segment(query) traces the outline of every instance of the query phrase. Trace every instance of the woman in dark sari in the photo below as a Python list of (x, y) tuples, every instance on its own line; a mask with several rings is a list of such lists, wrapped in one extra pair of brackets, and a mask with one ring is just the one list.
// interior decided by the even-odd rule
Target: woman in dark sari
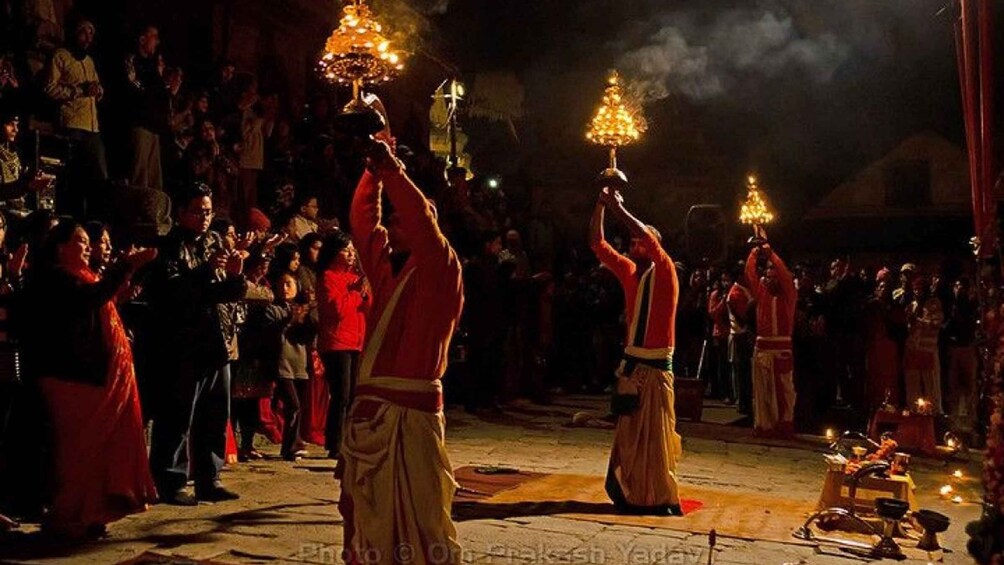
[(127, 284), (131, 273), (157, 256), (155, 250), (132, 250), (119, 262), (108, 267), (100, 279), (89, 267), (91, 244), (85, 229), (71, 220), (63, 220), (52, 230), (41, 255), (42, 262), (33, 269), (26, 284), (25, 307), (33, 316), (24, 339), (25, 365), (30, 377), (38, 380), (48, 408), (52, 424), (55, 494), (43, 527), (57, 536), (75, 539), (104, 535), (106, 524), (143, 510), (157, 498), (145, 449), (143, 424), (130, 344), (114, 303), (115, 295)]

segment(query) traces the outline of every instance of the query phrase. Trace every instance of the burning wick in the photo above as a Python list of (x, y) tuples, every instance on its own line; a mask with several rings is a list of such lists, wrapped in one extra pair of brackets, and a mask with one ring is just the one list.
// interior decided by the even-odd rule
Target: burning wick
[(832, 428), (828, 428), (825, 433), (826, 439), (829, 441), (833, 441), (835, 438), (835, 432)]
[(956, 504), (960, 504), (963, 502), (963, 498), (962, 497), (957, 495), (958, 496), (956, 496), (952, 498), (952, 502)]
[(953, 491), (953, 487), (950, 485), (945, 485), (940, 488), (940, 492), (941, 496), (946, 496), (950, 495)]
[(947, 447), (955, 449), (954, 448), (956, 447), (956, 443), (954, 439), (948, 439), (947, 442)]
[(927, 403), (926, 399), (920, 398), (916, 399), (916, 403), (918, 410), (922, 410), (926, 407)]
[(961, 479), (963, 478), (963, 474), (962, 470), (955, 470), (952, 476), (957, 479)]

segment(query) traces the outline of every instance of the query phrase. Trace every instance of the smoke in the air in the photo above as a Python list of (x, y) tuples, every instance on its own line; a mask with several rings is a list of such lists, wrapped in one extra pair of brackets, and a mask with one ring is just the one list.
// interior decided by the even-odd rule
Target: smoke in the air
[(645, 44), (626, 53), (618, 66), (636, 81), (633, 89), (641, 91), (647, 100), (660, 99), (677, 92), (695, 100), (706, 100), (726, 95), (743, 88), (744, 83), (751, 80), (769, 79), (783, 73), (797, 71), (816, 83), (827, 83), (851, 52), (851, 46), (829, 31), (810, 37), (798, 31), (791, 15), (778, 6), (762, 9), (732, 9), (711, 20), (700, 21), (691, 15), (681, 14), (669, 18), (661, 28), (647, 37)]

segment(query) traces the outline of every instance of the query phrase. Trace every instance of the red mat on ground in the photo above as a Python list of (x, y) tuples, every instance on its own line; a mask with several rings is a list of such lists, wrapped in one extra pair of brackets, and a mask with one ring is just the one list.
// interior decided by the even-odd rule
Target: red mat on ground
[[(518, 471), (511, 471), (479, 472), (479, 469), (493, 471), (492, 467), (465, 466), (455, 469), (455, 480), (460, 484), (460, 488), (455, 497), (455, 501), (475, 501), (484, 500), (502, 492), (515, 488), (529, 481), (547, 476), (549, 474)], [(682, 498), (681, 507), (685, 515), (699, 510), (704, 506), (700, 500)]]

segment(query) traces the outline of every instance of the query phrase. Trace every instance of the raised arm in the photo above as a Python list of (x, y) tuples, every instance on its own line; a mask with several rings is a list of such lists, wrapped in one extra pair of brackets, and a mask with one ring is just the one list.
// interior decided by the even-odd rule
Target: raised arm
[(605, 240), (603, 226), (605, 205), (602, 198), (597, 203), (590, 224), (590, 246), (600, 263), (610, 269), (620, 279), (628, 278), (632, 276), (636, 268), (635, 264), (629, 259), (618, 252)]
[(369, 158), (368, 169), (378, 178), (395, 210), (401, 231), (406, 239), (411, 253), (425, 262), (441, 260), (445, 262), (449, 260), (451, 250), (448, 242), (439, 229), (435, 211), (429, 201), (406, 174), (402, 163), (394, 157), (390, 147), (385, 141), (376, 141)]
[(608, 188), (604, 188), (601, 194), (601, 200), (610, 210), (614, 217), (627, 227), (632, 237), (646, 241), (650, 239), (654, 239), (647, 225), (642, 222), (629, 212), (624, 205), (623, 196), (617, 191), (612, 191)]
[(780, 287), (784, 293), (793, 296), (795, 292), (794, 276), (781, 258), (770, 248), (770, 247), (766, 247), (769, 253), (768, 259), (774, 267), (777, 273), (778, 282)]
[(381, 207), (380, 201), (381, 189), (379, 181), (371, 172), (365, 171), (360, 179), (354, 194), (350, 210), (350, 225), (354, 243), (358, 250), (360, 262), (365, 273), (378, 285), (387, 278), (391, 277), (390, 252), (387, 231), (380, 223)]
[(758, 259), (760, 254), (761, 248), (755, 246), (751, 251), (747, 259), (745, 269), (745, 274), (747, 285), (754, 297), (759, 295), (761, 289), (760, 278), (757, 268)]

